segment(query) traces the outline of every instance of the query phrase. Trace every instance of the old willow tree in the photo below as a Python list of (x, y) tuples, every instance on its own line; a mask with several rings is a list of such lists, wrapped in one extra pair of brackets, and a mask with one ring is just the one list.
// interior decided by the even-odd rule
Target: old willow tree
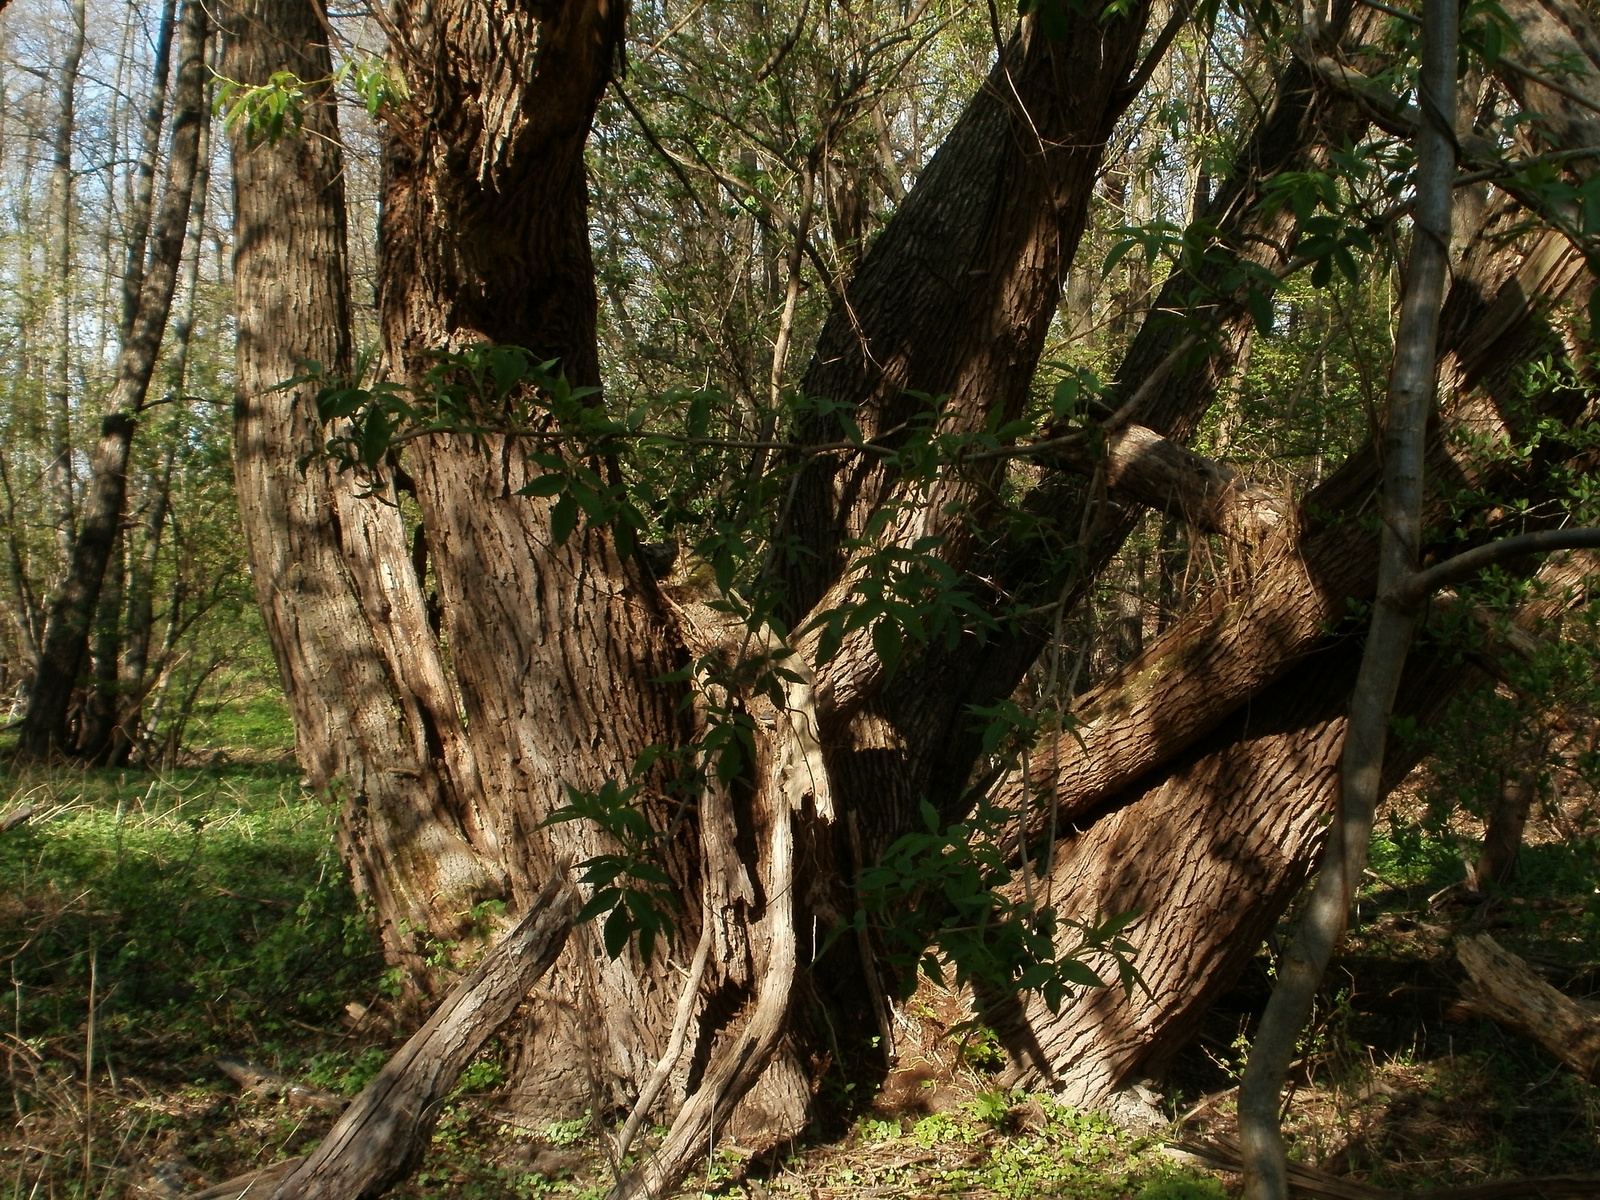
[[(1376, 82), (1414, 69), (1406, 25), (1348, 5), (1303, 15), (1219, 187), (1199, 189), (1188, 233), (1148, 226), (1128, 235), (1172, 267), (1109, 385), (1075, 374), (1050, 393), (1035, 380), (1114, 130), (1183, 30), (1218, 10), (1044, 0), (995, 41), (993, 70), (866, 251), (826, 278), (833, 305), (797, 390), (752, 409), (718, 393), (603, 394), (584, 149), (598, 103), (622, 71), (626, 8), (612, 0), (400, 2), (385, 8), (386, 65), (361, 68), (384, 138), (377, 365), (353, 362), (343, 188), (327, 17), (311, 0), (235, 0), (223, 20), (234, 120), (239, 351), (236, 469), (255, 580), (312, 780), (343, 803), (343, 852), (421, 1002), (437, 987), (423, 962), (570, 871), (586, 907), (555, 966), (507, 1031), (519, 1094), (539, 1108), (661, 1113), (673, 1132), (621, 1191), (670, 1187), (714, 1138), (775, 1139), (801, 1127), (824, 1071), (884, 1061), (888, 996), (937, 962), (967, 981), (1012, 1054), (1012, 1073), (1090, 1101), (1161, 1065), (1304, 882), (1329, 803), (1358, 649), (1344, 620), (1375, 588), (1377, 534), (1365, 516), (1380, 474), (1376, 453), (1361, 449), (1300, 503), (1183, 448), (1274, 313), (1274, 288), (1304, 268), (1318, 285), (1381, 260), (1403, 210), (1405, 157), (1348, 151), (1413, 129), (1417, 112)], [(1429, 473), (1436, 537), (1492, 538), (1509, 522), (1570, 520), (1544, 464), (1582, 465), (1592, 408), (1569, 368), (1588, 327), (1562, 317), (1586, 297), (1581, 227), (1529, 228), (1577, 184), (1506, 156), (1594, 145), (1572, 83), (1543, 89), (1540, 71), (1600, 44), (1580, 14), (1516, 2), (1501, 81), (1475, 70), (1463, 143), (1508, 196), (1462, 188)], [(1120, 673), (1069, 706), (1060, 631), (1147, 506), (1171, 513), (1227, 559), (1227, 577)], [(819, 139), (792, 222), (784, 338), (820, 187), (833, 177), (835, 148)], [(1418, 655), (1399, 706), (1420, 718), (1470, 670), (1446, 647)], [(873, 114), (870, 64), (836, 75), (827, 130)], [(1544, 432), (1535, 460), (1492, 448), (1535, 423)], [(1082, 987), (1090, 969), (1142, 975), (1133, 989)]]

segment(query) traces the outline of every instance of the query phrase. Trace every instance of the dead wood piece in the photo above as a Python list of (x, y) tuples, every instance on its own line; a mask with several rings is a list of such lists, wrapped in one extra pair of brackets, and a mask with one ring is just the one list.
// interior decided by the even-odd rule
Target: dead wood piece
[(244, 1200), (248, 1197), (261, 1197), (266, 1195), (272, 1186), (305, 1161), (303, 1155), (270, 1164), (270, 1165), (188, 1194), (184, 1200)]
[(25, 804), (14, 809), (3, 817), (0, 817), (0, 832), (5, 832), (26, 822), (34, 816), (37, 811), (37, 806), (30, 804)]
[(1535, 1040), (1586, 1079), (1594, 1079), (1600, 1068), (1600, 1020), (1585, 1006), (1568, 997), (1539, 977), (1522, 959), (1501, 948), (1487, 933), (1458, 940), (1456, 952), (1475, 989), (1466, 999), (1471, 1008)]
[(220, 1070), (239, 1085), (247, 1093), (268, 1097), (281, 1095), (294, 1106), (307, 1106), (335, 1110), (342, 1109), (349, 1103), (346, 1098), (288, 1078), (276, 1072), (234, 1057), (219, 1057), (216, 1061)]
[(444, 1097), (466, 1065), (508, 1019), (536, 981), (553, 965), (566, 943), (579, 903), (567, 877), (566, 864), (559, 866), (519, 922), (445, 998), (429, 1019), (353, 1102), (315, 1152), (271, 1191), (272, 1200), (372, 1200), (404, 1178), (422, 1154)]

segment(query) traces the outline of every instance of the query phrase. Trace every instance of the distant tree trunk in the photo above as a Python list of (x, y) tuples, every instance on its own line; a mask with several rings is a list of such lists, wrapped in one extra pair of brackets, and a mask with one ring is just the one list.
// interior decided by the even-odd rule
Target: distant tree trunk
[(119, 710), (107, 756), (108, 766), (126, 765), (140, 738), (144, 700), (149, 688), (148, 673), (154, 622), (155, 576), (168, 517), (176, 447), (169, 443), (147, 487), (142, 533), (129, 572), (126, 609), (126, 641), (119, 673)]
[(85, 0), (75, 0), (71, 7), (72, 23), (59, 80), (49, 207), (51, 299), (51, 333), (54, 341), (47, 392), (47, 408), (51, 442), (48, 475), (57, 545), (63, 565), (71, 561), (75, 532), (70, 393), (71, 301), (72, 252), (71, 234), (74, 211), (71, 159), (76, 107), (76, 87), (85, 39)]
[(1504, 886), (1515, 878), (1516, 865), (1521, 851), (1525, 826), (1538, 793), (1539, 775), (1536, 765), (1513, 766), (1502, 772), (1499, 788), (1488, 811), (1480, 856), (1469, 873), (1468, 885), (1475, 891), (1489, 884)]
[(91, 671), (74, 750), (76, 756), (91, 762), (100, 762), (107, 752), (115, 726), (119, 704), (118, 687), (119, 667), (123, 642), (122, 612), (126, 579), (126, 536), (120, 528), (114, 537), (95, 615), (90, 649)]
[(165, 0), (157, 28), (155, 60), (143, 124), (133, 201), (128, 217), (126, 261), (122, 279), (121, 309), (119, 332), (124, 344), (130, 339), (138, 310), (144, 274), (160, 138), (165, 112), (172, 40), (176, 21), (176, 0)]
[(204, 253), (205, 220), (209, 201), (212, 118), (208, 115), (201, 123), (195, 180), (186, 243), (189, 251), (184, 269), (182, 313), (172, 329), (169, 379), (177, 410), (169, 417), (167, 444), (146, 485), (142, 535), (130, 564), (126, 613), (126, 643), (120, 670), (118, 722), (106, 754), (109, 765), (126, 765), (140, 739), (154, 620), (154, 583), (170, 507), (172, 477), (179, 441), (183, 434), (188, 365), (197, 304), (200, 268)]
[(90, 488), (66, 577), (49, 610), (37, 674), (18, 747), (26, 756), (43, 757), (69, 750), (66, 727), (69, 704), (86, 651), (86, 638), (125, 511), (127, 462), (138, 417), (143, 408), (168, 319), (176, 283), (195, 175), (205, 84), (204, 53), (208, 20), (200, 0), (185, 3), (168, 179), (153, 234), (154, 248), (131, 335), (118, 358), (118, 375), (91, 461)]

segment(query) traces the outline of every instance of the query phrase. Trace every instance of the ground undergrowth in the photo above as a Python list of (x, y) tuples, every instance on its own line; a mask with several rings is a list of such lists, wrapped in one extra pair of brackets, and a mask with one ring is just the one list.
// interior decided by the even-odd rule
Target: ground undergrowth
[[(33, 772), (0, 777), (0, 816), (31, 803), (34, 817), (0, 836), (0, 990), (9, 1132), (0, 1139), (0, 1198), (172, 1197), (312, 1148), (336, 1117), (337, 1099), (363, 1087), (407, 1033), (393, 985), (333, 848), (333, 813), (303, 790), (292, 763), (256, 763), (165, 772)], [(1529, 847), (1515, 894), (1468, 899), (1459, 886), (1460, 860), (1445, 842), (1393, 834), (1381, 841), (1356, 932), (1334, 970), (1299, 1066), (1290, 1126), (1296, 1158), (1382, 1187), (1413, 1188), (1515, 1175), (1600, 1171), (1600, 1094), (1533, 1045), (1461, 1011), (1451, 937), (1485, 928), (1575, 997), (1596, 990), (1594, 867), (1564, 843)], [(927, 989), (906, 1006), (900, 1066), (880, 1088), (830, 1080), (828, 1125), (753, 1161), (739, 1146), (720, 1146), (688, 1191), (724, 1196), (1069, 1196), (1166, 1200), (1221, 1198), (1237, 1188), (1233, 1177), (1172, 1153), (1171, 1141), (1231, 1131), (1233, 1092), (1250, 1023), (1270, 988), (1266, 955), (1210, 1015), (1198, 1040), (1156, 1087), (1172, 1125), (1135, 1131), (1037, 1096), (995, 1090), (993, 1048), (983, 1037), (951, 1032), (963, 1016), (958, 998)], [(599, 1197), (613, 1179), (593, 1118), (531, 1126), (508, 1111), (493, 1053), (471, 1066), (444, 1109), (423, 1167), (398, 1193), (410, 1197)], [(217, 1065), (226, 1057), (305, 1086), (244, 1088)]]

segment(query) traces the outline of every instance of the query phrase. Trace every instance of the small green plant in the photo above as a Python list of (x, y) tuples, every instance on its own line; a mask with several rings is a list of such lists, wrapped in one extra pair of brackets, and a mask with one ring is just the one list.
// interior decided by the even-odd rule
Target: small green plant
[(977, 1025), (967, 1029), (960, 1048), (963, 1061), (977, 1070), (993, 1073), (1005, 1065), (1005, 1051), (995, 1030)]
[(389, 1052), (382, 1047), (368, 1047), (356, 1054), (344, 1051), (335, 1051), (317, 1055), (312, 1059), (305, 1072), (306, 1078), (316, 1086), (348, 1096), (356, 1095), (376, 1076), (389, 1057)]
[(505, 1070), (499, 1062), (489, 1058), (480, 1058), (467, 1066), (458, 1079), (453, 1095), (487, 1092), (496, 1088), (505, 1082)]
[(576, 1145), (584, 1140), (590, 1131), (592, 1120), (591, 1114), (587, 1110), (583, 1117), (554, 1122), (546, 1126), (542, 1135), (545, 1141), (556, 1147), (564, 1148)]
[(858, 1132), (861, 1141), (865, 1143), (878, 1143), (902, 1136), (899, 1121), (864, 1118), (858, 1123)]
[(1010, 1098), (1001, 1090), (990, 1090), (977, 1093), (969, 1105), (971, 1113), (980, 1121), (996, 1129), (1003, 1129), (1010, 1123)]
[(1171, 1176), (1150, 1181), (1137, 1194), (1137, 1200), (1226, 1200), (1228, 1193), (1219, 1180), (1207, 1177), (1189, 1177)]

